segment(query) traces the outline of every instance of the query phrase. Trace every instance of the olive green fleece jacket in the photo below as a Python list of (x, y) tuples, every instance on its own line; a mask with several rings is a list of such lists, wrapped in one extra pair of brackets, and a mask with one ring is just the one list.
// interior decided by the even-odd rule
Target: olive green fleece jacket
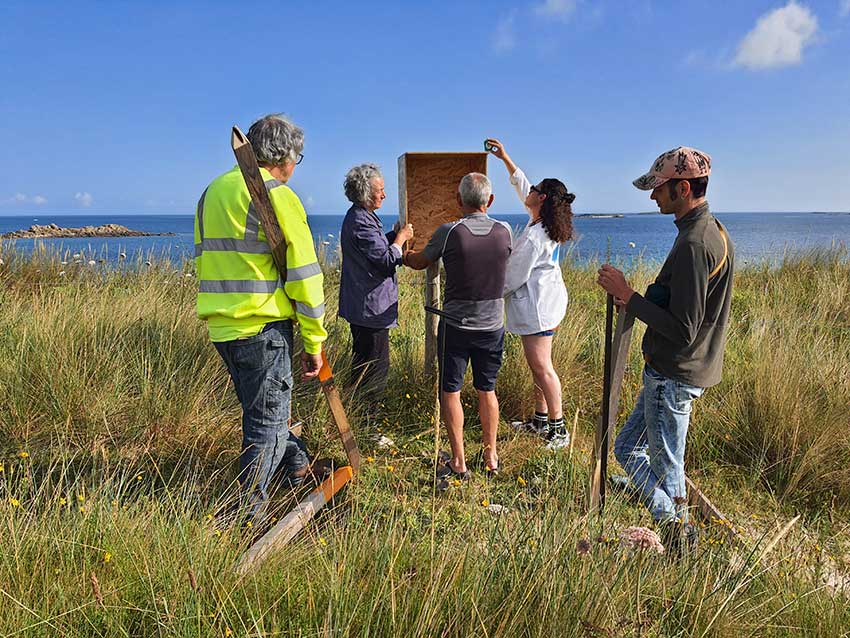
[(727, 234), (726, 261), (714, 277), (708, 277), (723, 260), (724, 244), (719, 223), (710, 212), (708, 203), (703, 203), (675, 222), (679, 233), (655, 281), (669, 289), (669, 305), (664, 309), (635, 292), (627, 304), (627, 310), (648, 326), (641, 346), (647, 363), (663, 376), (702, 388), (713, 386), (721, 381), (724, 351), (731, 303), (734, 265), (734, 247)]

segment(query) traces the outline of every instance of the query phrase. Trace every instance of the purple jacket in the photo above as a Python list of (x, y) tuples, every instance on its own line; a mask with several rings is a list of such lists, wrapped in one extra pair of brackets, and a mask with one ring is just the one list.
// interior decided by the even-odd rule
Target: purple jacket
[(380, 220), (377, 215), (354, 204), (348, 211), (343, 222), (340, 239), (342, 259), (339, 305), (339, 316), (356, 325), (371, 328), (391, 328), (397, 326), (398, 310), (398, 289), (395, 271), (402, 261), (401, 251), (391, 244), (397, 234), (393, 231), (385, 234)]

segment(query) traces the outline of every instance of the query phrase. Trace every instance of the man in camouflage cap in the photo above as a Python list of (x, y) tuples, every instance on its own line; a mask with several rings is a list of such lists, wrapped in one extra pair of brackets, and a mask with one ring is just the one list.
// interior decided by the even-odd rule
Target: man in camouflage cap
[(708, 388), (720, 382), (732, 292), (734, 248), (724, 228), (710, 213), (706, 195), (711, 167), (710, 155), (689, 147), (679, 147), (659, 155), (649, 171), (632, 182), (640, 190), (649, 190), (661, 213), (674, 215), (678, 235), (656, 279), (642, 296), (630, 287), (622, 272), (607, 264), (598, 271), (598, 284), (615, 297), (616, 303), (647, 325), (642, 347), (644, 357), (643, 386), (633, 411), (616, 439), (615, 456), (629, 476), (619, 477), (621, 485), (628, 484), (637, 489), (669, 544), (681, 548), (683, 541), (695, 539), (695, 529), (688, 522), (684, 461), (685, 448), (692, 402)]

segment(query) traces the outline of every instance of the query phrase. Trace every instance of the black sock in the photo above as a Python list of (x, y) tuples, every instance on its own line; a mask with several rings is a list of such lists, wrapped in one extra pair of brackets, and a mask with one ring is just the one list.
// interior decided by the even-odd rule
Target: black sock
[(548, 420), (548, 429), (551, 433), (560, 434), (565, 434), (566, 430), (563, 417), (556, 419), (552, 420)]
[(545, 430), (547, 426), (548, 420), (548, 414), (535, 411), (533, 418), (532, 423), (535, 428), (539, 430)]

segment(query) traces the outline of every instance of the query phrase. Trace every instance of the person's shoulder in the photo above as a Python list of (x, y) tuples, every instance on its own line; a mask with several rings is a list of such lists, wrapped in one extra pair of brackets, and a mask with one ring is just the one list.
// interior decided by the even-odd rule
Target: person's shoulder
[(209, 184), (206, 190), (232, 187), (241, 183), (242, 187), (247, 189), (238, 166), (234, 166), (233, 168), (215, 177)]
[(488, 217), (493, 223), (493, 228), (498, 228), (505, 231), (509, 237), (513, 238), (513, 231), (512, 227), (509, 223), (505, 221), (492, 218), (488, 216)]

